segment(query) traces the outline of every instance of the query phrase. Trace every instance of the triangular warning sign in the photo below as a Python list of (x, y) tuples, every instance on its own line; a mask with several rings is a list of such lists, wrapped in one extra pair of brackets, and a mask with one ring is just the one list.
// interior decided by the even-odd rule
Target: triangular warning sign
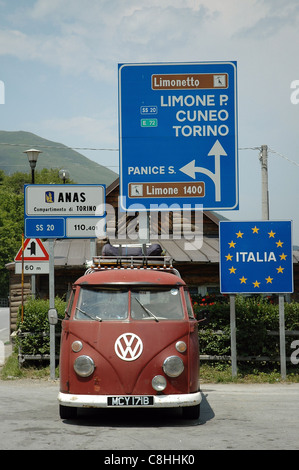
[[(33, 239), (29, 238), (25, 240), (24, 245), (24, 261), (49, 261), (49, 255), (40, 239)], [(15, 261), (22, 261), (22, 247), (21, 247), (15, 258)]]

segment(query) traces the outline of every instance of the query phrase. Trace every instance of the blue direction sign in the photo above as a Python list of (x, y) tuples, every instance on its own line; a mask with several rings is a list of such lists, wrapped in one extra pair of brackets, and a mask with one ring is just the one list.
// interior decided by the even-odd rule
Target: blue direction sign
[(237, 138), (237, 70), (236, 62), (203, 62), (205, 63), (119, 64), (119, 135), (120, 157), (120, 206), (123, 211), (129, 210), (134, 205), (139, 205), (138, 210), (164, 210), (174, 204), (179, 208), (210, 209), (238, 209), (238, 161)]
[(293, 293), (293, 271), (292, 248), (292, 221), (266, 221), (242, 222), (220, 221), (220, 289), (222, 293)]

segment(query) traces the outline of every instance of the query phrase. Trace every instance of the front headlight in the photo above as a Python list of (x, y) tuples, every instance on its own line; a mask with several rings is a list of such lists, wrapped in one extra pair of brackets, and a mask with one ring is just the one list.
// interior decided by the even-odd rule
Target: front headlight
[(89, 356), (85, 355), (80, 355), (82, 356), (77, 357), (74, 363), (74, 369), (77, 374), (82, 377), (86, 377), (90, 376), (93, 372), (95, 367), (94, 362)]
[(163, 391), (166, 387), (167, 383), (165, 377), (160, 375), (156, 375), (152, 380), (152, 387), (157, 391)]
[(184, 369), (184, 365), (182, 360), (180, 357), (176, 356), (171, 356), (167, 358), (166, 358), (162, 366), (164, 373), (170, 377), (177, 377), (182, 373)]

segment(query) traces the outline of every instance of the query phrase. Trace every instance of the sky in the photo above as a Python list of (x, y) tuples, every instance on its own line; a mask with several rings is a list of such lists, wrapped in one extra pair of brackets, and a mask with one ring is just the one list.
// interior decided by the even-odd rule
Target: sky
[(298, 127), (299, 121), (299, 70), (298, 55), (299, 33), (299, 2), (295, 0), (85, 0), (0, 0), (0, 131), (27, 131), (74, 148), (87, 157), (118, 172), (118, 64), (125, 63), (237, 61), (238, 73), (238, 131), (240, 199), (239, 210), (218, 212), (232, 220), (253, 221), (262, 219), (260, 147), (268, 145), (268, 172), (270, 220), (293, 220), (293, 244), (299, 245), (298, 179), (299, 175)]

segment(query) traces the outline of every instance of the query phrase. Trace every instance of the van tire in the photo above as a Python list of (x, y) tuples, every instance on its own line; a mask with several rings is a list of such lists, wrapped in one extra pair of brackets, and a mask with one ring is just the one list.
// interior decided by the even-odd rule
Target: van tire
[(200, 404), (198, 404), (194, 406), (183, 407), (182, 411), (183, 417), (183, 418), (188, 419), (198, 419), (200, 416)]
[(59, 405), (59, 410), (60, 418), (63, 419), (75, 419), (77, 416), (77, 408), (75, 407), (70, 407), (62, 405)]

